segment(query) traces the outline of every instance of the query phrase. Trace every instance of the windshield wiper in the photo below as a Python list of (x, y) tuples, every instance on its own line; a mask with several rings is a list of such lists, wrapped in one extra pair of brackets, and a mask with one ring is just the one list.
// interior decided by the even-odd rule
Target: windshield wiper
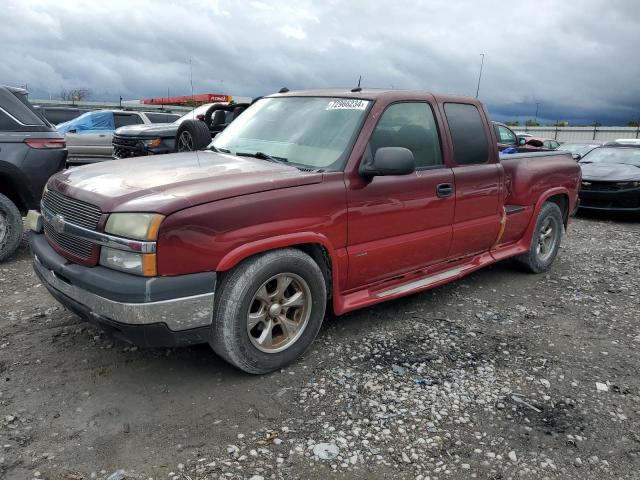
[(209, 149), (214, 152), (217, 153), (230, 153), (230, 150), (222, 148), (218, 148), (212, 145), (211, 145)]
[(253, 157), (258, 159), (265, 160), (275, 163), (289, 163), (288, 159), (283, 157), (275, 157), (267, 154), (263, 152), (247, 153), (249, 152), (236, 152), (236, 156), (242, 156)]

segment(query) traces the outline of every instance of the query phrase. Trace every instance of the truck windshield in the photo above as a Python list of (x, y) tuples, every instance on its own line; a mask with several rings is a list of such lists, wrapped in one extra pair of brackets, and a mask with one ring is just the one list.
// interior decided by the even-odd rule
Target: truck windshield
[(236, 119), (223, 131), (215, 137), (212, 145), (217, 150), (234, 154), (254, 155), (258, 154), (258, 158), (268, 156), (272, 158), (284, 160), (296, 166), (305, 168), (330, 170), (341, 169), (365, 117), (371, 102), (367, 100), (323, 97), (276, 97), (261, 99)]

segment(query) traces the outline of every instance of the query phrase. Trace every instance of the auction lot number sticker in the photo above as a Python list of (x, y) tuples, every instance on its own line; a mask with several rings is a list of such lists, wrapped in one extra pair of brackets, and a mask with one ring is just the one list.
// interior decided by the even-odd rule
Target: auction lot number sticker
[(365, 100), (353, 99), (337, 99), (329, 102), (325, 110), (365, 110), (369, 102)]

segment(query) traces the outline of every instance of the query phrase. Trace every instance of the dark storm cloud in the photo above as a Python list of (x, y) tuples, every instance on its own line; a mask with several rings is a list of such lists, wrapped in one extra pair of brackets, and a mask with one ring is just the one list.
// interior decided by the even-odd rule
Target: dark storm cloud
[(538, 101), (544, 118), (625, 121), (640, 116), (640, 63), (638, 57), (640, 10), (636, 0), (585, 1), (575, 2), (543, 0), (534, 2), (481, 1), (375, 2), (361, 0), (309, 2), (250, 1), (116, 2), (38, 2), (11, 0), (2, 9), (0, 83), (27, 84), (35, 97), (56, 96), (62, 88), (90, 87), (98, 98), (136, 98), (189, 93), (189, 58), (193, 66), (195, 92), (221, 92), (252, 96), (272, 92), (282, 86), (301, 88), (355, 85), (360, 74), (365, 86), (421, 89), (475, 95), (481, 51), (487, 54), (480, 93), (495, 117), (533, 116)]

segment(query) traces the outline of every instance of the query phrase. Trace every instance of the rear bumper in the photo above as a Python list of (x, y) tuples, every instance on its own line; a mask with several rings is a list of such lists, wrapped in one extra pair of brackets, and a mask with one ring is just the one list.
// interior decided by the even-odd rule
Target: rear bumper
[(633, 188), (629, 189), (612, 191), (598, 191), (581, 189), (579, 192), (580, 204), (580, 209), (604, 211), (613, 211), (635, 213), (640, 212), (640, 188)]
[(103, 267), (87, 267), (70, 263), (51, 248), (42, 234), (32, 234), (30, 241), (34, 256), (34, 271), (48, 291), (61, 303), (75, 313), (118, 337), (144, 347), (174, 346), (207, 342), (212, 320), (216, 274), (212, 272), (174, 277), (145, 278), (114, 271)]

